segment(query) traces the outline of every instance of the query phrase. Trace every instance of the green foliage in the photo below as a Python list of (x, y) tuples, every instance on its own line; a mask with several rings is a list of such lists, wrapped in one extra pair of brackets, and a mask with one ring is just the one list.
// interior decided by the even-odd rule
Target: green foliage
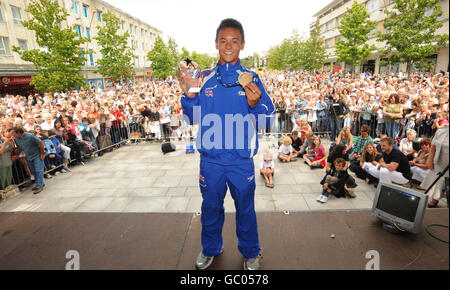
[(32, 0), (25, 10), (31, 14), (31, 19), (22, 22), (22, 25), (28, 29), (34, 31), (36, 36), (36, 41), (40, 49), (34, 49), (21, 52), (18, 46), (13, 47), (13, 51), (17, 52), (24, 61), (32, 62), (39, 72), (33, 76), (31, 84), (35, 86), (38, 90), (51, 92), (68, 90), (82, 86), (84, 83), (84, 77), (79, 73), (85, 61), (84, 55), (88, 53), (81, 48), (81, 45), (89, 40), (78, 36), (74, 26), (62, 28), (62, 24), (66, 19), (68, 14), (56, 1), (46, 0)]
[[(387, 63), (383, 61), (381, 65), (400, 63), (407, 63), (407, 71), (410, 72), (413, 64), (422, 68), (426, 68), (426, 61), (427, 57), (437, 52), (439, 48), (448, 45), (449, 34), (436, 35), (436, 31), (443, 26), (443, 21), (437, 20), (443, 13), (439, 0), (394, 0), (394, 4), (393, 9), (385, 10), (386, 18), (384, 25), (386, 32), (383, 34), (379, 33), (378, 41), (387, 43), (385, 47), (381, 52), (382, 56), (388, 59)], [(427, 16), (426, 11), (432, 12)]]
[(279, 45), (271, 48), (268, 53), (268, 62), (267, 66), (272, 69), (282, 70), (287, 69), (298, 69), (303, 68), (309, 71), (313, 71), (321, 68), (327, 56), (326, 49), (323, 40), (320, 36), (319, 28), (317, 24), (315, 29), (311, 33), (310, 38), (306, 39), (301, 38), (295, 29), (290, 38), (286, 39)]
[(302, 43), (301, 58), (300, 56), (301, 63), (301, 67), (310, 72), (314, 72), (315, 70), (319, 70), (323, 65), (328, 55), (327, 54), (326, 47), (324, 43), (324, 39), (320, 35), (320, 31), (319, 24), (317, 21), (315, 27), (311, 32), (310, 38)]
[(98, 34), (95, 39), (100, 47), (100, 52), (103, 57), (97, 61), (98, 70), (96, 72), (117, 82), (124, 80), (130, 73), (134, 73), (133, 64), (132, 59), (136, 57), (133, 53), (133, 49), (128, 46), (128, 40), (130, 36), (128, 32), (124, 32), (121, 36), (118, 32), (121, 25), (120, 20), (111, 12), (109, 11), (103, 14), (103, 21), (104, 25), (100, 26), (97, 26)]
[[(170, 55), (170, 51), (168, 46), (164, 42), (162, 38), (158, 35), (155, 41), (153, 49), (147, 53), (148, 60), (152, 62), (151, 66), (153, 70), (153, 75), (157, 78), (166, 78), (171, 75), (174, 75), (176, 71), (176, 67), (173, 60), (174, 56)], [(175, 59), (179, 59), (177, 55)]]
[(364, 6), (354, 1), (352, 7), (346, 10), (347, 12), (342, 19), (338, 29), (344, 39), (336, 42), (336, 54), (339, 58), (339, 60), (352, 65), (352, 71), (356, 65), (361, 65), (371, 54), (376, 49), (375, 45), (369, 45), (365, 42), (369, 41), (370, 33), (376, 26), (376, 22), (369, 20), (370, 16)]

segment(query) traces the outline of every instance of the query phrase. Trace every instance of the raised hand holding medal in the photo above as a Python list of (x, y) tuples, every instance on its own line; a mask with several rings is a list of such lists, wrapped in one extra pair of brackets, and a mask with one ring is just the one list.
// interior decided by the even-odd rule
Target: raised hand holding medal
[(185, 60), (180, 62), (178, 65), (179, 73), (178, 71), (177, 77), (184, 94), (189, 97), (195, 97), (196, 93), (200, 92), (202, 84), (202, 77), (199, 65), (195, 62), (188, 59)]
[(244, 89), (246, 93), (248, 103), (250, 107), (254, 106), (258, 103), (261, 96), (261, 92), (257, 85), (256, 84), (252, 82), (253, 78), (253, 74), (249, 72), (244, 72), (239, 75), (239, 76), (238, 80), (240, 84)]

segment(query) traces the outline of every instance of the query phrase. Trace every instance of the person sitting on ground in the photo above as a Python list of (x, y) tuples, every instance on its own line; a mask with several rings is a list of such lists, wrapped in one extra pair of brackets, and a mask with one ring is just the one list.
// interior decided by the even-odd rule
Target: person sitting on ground
[(287, 163), (295, 160), (296, 159), (292, 160), (293, 156), (293, 151), (292, 142), (291, 138), (286, 136), (283, 141), (283, 143), (280, 147), (279, 149), (279, 153), (278, 157), (280, 160), (281, 161)]
[(337, 158), (334, 162), (334, 166), (332, 170), (326, 174), (320, 184), (323, 185), (323, 190), (321, 195), (317, 197), (316, 201), (322, 203), (326, 203), (328, 200), (329, 194), (333, 194), (338, 198), (348, 196), (353, 198), (357, 196), (348, 188), (346, 184), (350, 176), (345, 168), (346, 162), (343, 158)]
[(416, 137), (417, 134), (415, 130), (411, 129), (407, 129), (407, 137), (402, 139), (400, 142), (399, 147), (400, 151), (411, 161), (414, 159), (414, 155), (416, 152), (413, 147), (413, 141)]
[(367, 143), (363, 151), (359, 165), (359, 167), (355, 169), (355, 173), (357, 177), (363, 179), (369, 184), (376, 183), (378, 180), (374, 177), (368, 173), (369, 169), (377, 166), (382, 156), (376, 149), (374, 143)]
[(338, 136), (336, 142), (336, 144), (342, 144), (346, 145), (346, 153), (351, 154), (353, 150), (354, 137), (353, 136), (350, 131), (350, 127), (345, 126), (341, 131)]
[(363, 151), (364, 148), (367, 143), (374, 143), (374, 142), (371, 136), (369, 135), (370, 131), (370, 127), (367, 125), (363, 125), (360, 130), (361, 135), (357, 137), (355, 141), (353, 146), (353, 150), (352, 154), (349, 155), (349, 159), (352, 160), (359, 160)]
[[(431, 139), (425, 138), (420, 141), (420, 146), (421, 150), (418, 153), (417, 157), (410, 161), (412, 177), (412, 182), (418, 184), (422, 183), (431, 170), (429, 167), (429, 162), (427, 162), (427, 159), (430, 158), (431, 144)], [(419, 185), (418, 190), (424, 190)]]
[(412, 176), (409, 162), (406, 156), (399, 150), (394, 148), (394, 140), (389, 137), (384, 137), (380, 140), (381, 148), (383, 154), (382, 158), (376, 168), (370, 168), (368, 173), (377, 178), (378, 178), (381, 183), (390, 184), (394, 183), (410, 187), (410, 180)]
[[(346, 162), (344, 169), (346, 170), (349, 168), (350, 164), (349, 160), (348, 155), (346, 152), (346, 146), (342, 144), (338, 144), (332, 150), (327, 158), (326, 169), (327, 172), (330, 172), (333, 168), (334, 170), (334, 161), (338, 158), (343, 158)], [(349, 188), (353, 188), (357, 187), (355, 180), (352, 176), (350, 176), (347, 181), (347, 185)]]
[(326, 165), (327, 154), (325, 148), (321, 145), (321, 141), (319, 137), (318, 136), (314, 136), (314, 140), (313, 142), (314, 146), (313, 151), (314, 149), (313, 154), (305, 154), (303, 157), (305, 161), (306, 164), (310, 166), (311, 169), (319, 168), (321, 169), (325, 167)]
[(297, 156), (302, 157), (303, 157), (304, 154), (312, 154), (313, 152), (314, 146), (313, 142), (314, 140), (314, 136), (313, 132), (307, 132), (306, 135), (306, 139), (303, 143), (300, 149), (300, 154)]
[(265, 178), (266, 186), (270, 188), (274, 187), (273, 181), (274, 167), (274, 163), (273, 159), (272, 154), (269, 150), (266, 150), (263, 155), (263, 159), (261, 163), (260, 170), (260, 174)]
[(293, 150), (293, 154), (294, 158), (296, 158), (300, 156), (301, 154), (300, 152), (302, 144), (300, 137), (299, 139), (299, 135), (298, 131), (293, 131), (291, 135), (292, 144)]

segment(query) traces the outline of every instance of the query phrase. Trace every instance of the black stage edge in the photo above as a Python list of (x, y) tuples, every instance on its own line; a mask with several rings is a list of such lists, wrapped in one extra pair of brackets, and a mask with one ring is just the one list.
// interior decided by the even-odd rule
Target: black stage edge
[[(68, 251), (75, 250), (79, 255), (79, 269), (84, 270), (176, 270), (195, 270), (194, 261), (201, 249), (201, 231), (200, 216), (186, 213), (0, 213), (0, 270), (63, 270), (74, 267), (74, 256)], [(449, 246), (433, 238), (426, 233), (424, 227), (428, 224), (449, 224), (449, 209), (434, 209), (426, 211), (421, 232), (417, 235), (410, 234), (394, 235), (383, 230), (381, 222), (372, 216), (370, 210), (340, 211), (292, 212), (288, 215), (281, 213), (257, 213), (260, 241), (263, 251), (262, 270), (365, 270), (367, 265), (373, 265), (373, 257), (368, 252), (379, 252), (379, 270), (449, 270)], [(217, 257), (210, 269), (233, 271), (242, 269), (243, 258), (238, 251), (235, 230), (235, 214), (227, 214), (223, 231), (225, 251), (221, 256)], [(432, 233), (448, 242), (449, 236), (448, 229), (433, 228)], [(173, 273), (173, 283), (179, 283), (185, 273), (199, 276), (200, 271), (190, 272)], [(210, 272), (212, 276), (222, 276), (224, 281), (226, 273), (221, 272)]]

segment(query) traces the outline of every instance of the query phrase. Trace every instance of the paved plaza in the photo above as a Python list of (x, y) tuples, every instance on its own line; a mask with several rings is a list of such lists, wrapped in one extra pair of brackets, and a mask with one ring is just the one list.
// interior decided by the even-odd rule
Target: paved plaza
[[(143, 142), (135, 144), (129, 144), (88, 162), (85, 166), (72, 167), (72, 172), (59, 175), (45, 180), (46, 186), (43, 192), (33, 196), (30, 186), (19, 195), (0, 203), (0, 212), (128, 212), (141, 213), (145, 212), (164, 213), (196, 213), (201, 211), (202, 198), (198, 184), (199, 164), (199, 153), (185, 154), (185, 143), (177, 143), (177, 151), (163, 155), (160, 149), (161, 144)], [(256, 173), (256, 186), (255, 203), (257, 212), (311, 211), (326, 210), (368, 209), (372, 208), (375, 187), (355, 178), (358, 185), (354, 190), (357, 196), (355, 199), (331, 197), (326, 204), (317, 203), (316, 198), (321, 192), (320, 182), (324, 175), (324, 170), (312, 170), (300, 160), (286, 165), (276, 160), (275, 167), (274, 188), (267, 188), (263, 177)], [(276, 140), (264, 136), (260, 141), (260, 150), (254, 159), (255, 169), (259, 170), (262, 154), (265, 148), (270, 148), (275, 158), (277, 150)], [(228, 190), (225, 200), (225, 212), (235, 212), (234, 203)], [(324, 139), (324, 147), (329, 146)], [(442, 201), (441, 206), (446, 204)]]

